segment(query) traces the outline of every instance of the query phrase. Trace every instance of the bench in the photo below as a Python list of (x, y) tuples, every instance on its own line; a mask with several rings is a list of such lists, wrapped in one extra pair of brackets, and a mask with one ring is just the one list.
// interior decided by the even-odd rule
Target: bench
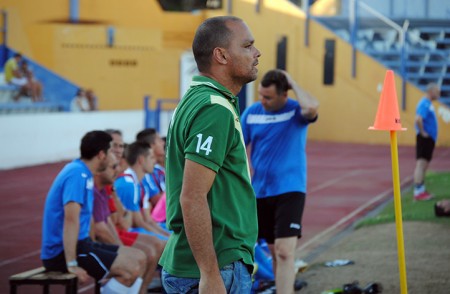
[(10, 290), (10, 294), (16, 294), (18, 286), (23, 285), (41, 285), (43, 288), (43, 293), (48, 294), (50, 285), (65, 285), (65, 294), (76, 294), (78, 290), (78, 280), (76, 275), (72, 273), (52, 272), (46, 272), (44, 267), (40, 267), (35, 269), (34, 269), (17, 274), (14, 275), (9, 278)]
[(0, 82), (0, 102), (8, 102), (13, 101), (13, 97), (17, 91), (17, 89), (15, 86), (6, 84), (1, 84)]

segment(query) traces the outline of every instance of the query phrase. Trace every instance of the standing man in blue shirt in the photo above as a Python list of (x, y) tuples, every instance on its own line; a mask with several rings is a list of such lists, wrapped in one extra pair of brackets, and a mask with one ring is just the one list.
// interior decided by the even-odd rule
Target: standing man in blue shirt
[(70, 272), (76, 274), (81, 283), (86, 282), (89, 274), (100, 282), (109, 279), (102, 287), (102, 293), (139, 293), (142, 282), (142, 277), (145, 267), (145, 256), (143, 252), (134, 248), (128, 248), (98, 243), (91, 240), (89, 236), (94, 197), (93, 192), (94, 185), (93, 178), (93, 173), (101, 172), (107, 169), (113, 156), (110, 150), (112, 138), (108, 133), (101, 131), (91, 131), (84, 135), (81, 141), (80, 149), (81, 157), (67, 164), (58, 175), (54, 181), (48, 193), (45, 203), (43, 221), (41, 259), (47, 271), (55, 271)]
[[(300, 88), (287, 72), (279, 70), (271, 70), (263, 77), (258, 89), (260, 101), (254, 104), (244, 111), (241, 119), (244, 138), (250, 157), (250, 162), (252, 170), (252, 182), (257, 198), (259, 238), (265, 238), (272, 252), (275, 272), (276, 293), (294, 293), (295, 270), (294, 266), (297, 241), (301, 236), (301, 222), (306, 194), (307, 172), (306, 155), (305, 151), (308, 125), (317, 120), (319, 102), (307, 94)], [(296, 99), (288, 98), (288, 89), (293, 89)]]
[(435, 112), (432, 102), (438, 99), (440, 95), (440, 89), (438, 85), (434, 83), (430, 83), (427, 87), (426, 96), (421, 99), (418, 104), (416, 110), (415, 126), (416, 128), (416, 165), (414, 173), (414, 201), (430, 200), (433, 196), (426, 191), (424, 181), (425, 175), (433, 154), (435, 144), (437, 140), (438, 130), (437, 118)]

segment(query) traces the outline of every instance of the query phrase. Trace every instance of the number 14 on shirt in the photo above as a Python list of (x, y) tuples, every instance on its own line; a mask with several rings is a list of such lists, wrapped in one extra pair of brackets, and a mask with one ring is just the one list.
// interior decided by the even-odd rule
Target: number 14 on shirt
[(213, 137), (212, 136), (208, 136), (202, 143), (203, 135), (204, 134), (198, 134), (197, 137), (198, 139), (196, 151), (198, 153), (200, 153), (200, 151), (205, 151), (206, 155), (209, 155), (210, 152), (212, 152), (211, 146), (213, 139)]

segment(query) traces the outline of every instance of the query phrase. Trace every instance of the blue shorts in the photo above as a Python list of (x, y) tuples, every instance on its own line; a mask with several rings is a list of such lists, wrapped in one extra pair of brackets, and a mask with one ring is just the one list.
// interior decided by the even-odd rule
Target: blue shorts
[[(223, 267), (220, 271), (227, 293), (234, 294), (244, 294), (251, 293), (252, 283), (251, 276), (247, 267), (242, 261), (236, 261)], [(183, 278), (174, 276), (168, 273), (163, 268), (162, 273), (162, 284), (167, 294), (195, 294), (199, 292), (199, 278)]]

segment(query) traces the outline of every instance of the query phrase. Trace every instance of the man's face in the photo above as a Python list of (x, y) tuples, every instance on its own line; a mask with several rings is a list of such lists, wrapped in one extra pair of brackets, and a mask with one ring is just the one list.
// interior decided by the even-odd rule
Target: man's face
[[(99, 164), (97, 170), (97, 172), (103, 172), (107, 168), (110, 163), (114, 161), (116, 157), (115, 156), (112, 151), (112, 150), (111, 146), (107, 151), (106, 154), (101, 151), (99, 159)], [(112, 141), (111, 144), (112, 146)]]
[(155, 160), (156, 158), (156, 162), (163, 162), (165, 158), (165, 143), (163, 139), (157, 134), (155, 136), (154, 142), (151, 146), (152, 151), (153, 149)]
[(431, 88), (429, 92), (429, 96), (432, 101), (437, 100), (440, 96), (440, 89), (438, 88)]
[(105, 170), (99, 173), (100, 179), (103, 185), (110, 185), (114, 183), (114, 181), (118, 174), (118, 168), (117, 170), (118, 161), (116, 157), (111, 153), (112, 156), (110, 157), (111, 161)]
[(149, 153), (145, 156), (144, 157), (143, 164), (143, 168), (146, 173), (152, 173), (154, 168), (155, 162), (156, 162), (154, 153), (153, 149), (150, 149)]
[(243, 84), (256, 80), (258, 71), (257, 67), (258, 63), (258, 59), (261, 55), (260, 51), (254, 46), (254, 37), (245, 23), (238, 21), (231, 21), (227, 23), (227, 27), (233, 32), (230, 40), (229, 47), (225, 49), (229, 55), (230, 59), (226, 61), (230, 62), (231, 68), (231, 74), (233, 79), (239, 81)]
[(277, 93), (276, 87), (275, 84), (273, 84), (267, 87), (264, 87), (260, 84), (258, 88), (258, 92), (259, 98), (263, 107), (266, 111), (272, 111), (270, 112), (276, 111), (282, 108), (285, 104), (287, 100), (287, 94), (286, 92), (281, 95)]
[(122, 158), (124, 151), (124, 143), (121, 135), (117, 134), (112, 134), (113, 141), (112, 142), (112, 148), (111, 146), (112, 151), (118, 160), (119, 160)]

